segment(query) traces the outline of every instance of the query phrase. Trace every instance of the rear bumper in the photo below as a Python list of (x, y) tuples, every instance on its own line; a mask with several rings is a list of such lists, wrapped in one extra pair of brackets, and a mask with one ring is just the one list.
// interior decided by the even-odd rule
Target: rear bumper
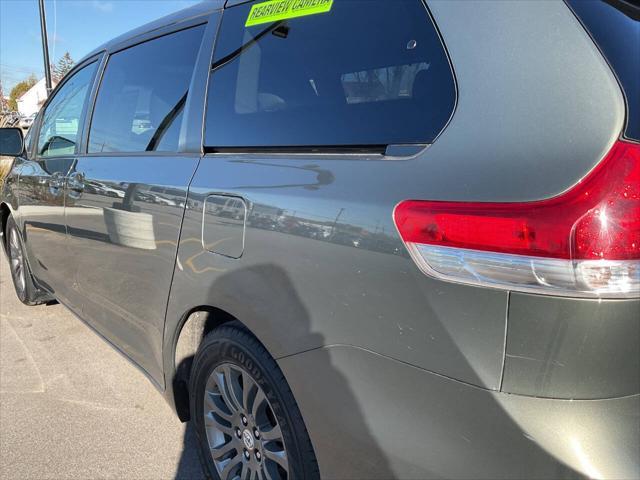
[(614, 399), (572, 401), (540, 398), (489, 391), (453, 380), (362, 349), (346, 346), (333, 346), (310, 351), (278, 360), (300, 407), (315, 448), (323, 478), (392, 478), (413, 479), (436, 478), (640, 478), (640, 394)]

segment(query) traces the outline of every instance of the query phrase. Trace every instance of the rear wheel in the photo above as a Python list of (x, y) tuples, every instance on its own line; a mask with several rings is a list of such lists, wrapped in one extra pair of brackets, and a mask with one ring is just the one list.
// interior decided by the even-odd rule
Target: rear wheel
[(19, 300), (24, 304), (31, 306), (45, 303), (47, 300), (43, 294), (34, 285), (33, 280), (26, 258), (22, 241), (16, 224), (11, 215), (7, 221), (6, 232), (5, 230), (7, 251), (11, 274), (15, 290)]
[(211, 332), (205, 339), (195, 358), (191, 378), (191, 415), (198, 439), (200, 457), (207, 477), (216, 480), (262, 480), (319, 479), (318, 467), (310, 440), (293, 396), (277, 364), (258, 341), (237, 322), (222, 326)]

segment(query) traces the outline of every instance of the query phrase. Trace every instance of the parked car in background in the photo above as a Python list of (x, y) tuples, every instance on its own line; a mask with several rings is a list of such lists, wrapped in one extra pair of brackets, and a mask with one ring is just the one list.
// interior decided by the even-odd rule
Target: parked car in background
[(0, 130), (0, 153), (16, 155), (0, 199), (3, 238), (17, 295), (28, 306), (59, 300), (139, 367), (165, 396), (182, 420), (192, 420), (205, 473), (211, 479), (640, 478), (640, 34), (637, 8), (623, 1), (505, 1), (335, 0), (254, 2), (211, 0), (116, 38), (88, 55), (58, 85), (22, 141), (21, 130)]

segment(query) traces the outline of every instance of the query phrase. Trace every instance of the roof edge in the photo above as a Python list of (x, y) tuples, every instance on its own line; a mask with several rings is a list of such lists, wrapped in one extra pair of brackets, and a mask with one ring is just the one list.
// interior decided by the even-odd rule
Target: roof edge
[(123, 42), (149, 33), (164, 27), (179, 23), (224, 9), (225, 0), (205, 0), (205, 1), (170, 14), (135, 28), (116, 37), (95, 48), (81, 59), (78, 63), (79, 64), (101, 52), (109, 50)]

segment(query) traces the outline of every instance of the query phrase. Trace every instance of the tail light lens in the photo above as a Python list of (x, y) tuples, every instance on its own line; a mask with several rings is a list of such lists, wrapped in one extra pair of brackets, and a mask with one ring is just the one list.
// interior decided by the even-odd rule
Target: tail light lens
[(482, 203), (409, 200), (401, 202), (394, 211), (395, 224), (412, 257), (425, 273), (445, 280), (522, 291), (560, 295), (607, 297), (640, 297), (640, 144), (618, 141), (593, 171), (569, 191), (553, 198), (541, 201), (516, 203)]

